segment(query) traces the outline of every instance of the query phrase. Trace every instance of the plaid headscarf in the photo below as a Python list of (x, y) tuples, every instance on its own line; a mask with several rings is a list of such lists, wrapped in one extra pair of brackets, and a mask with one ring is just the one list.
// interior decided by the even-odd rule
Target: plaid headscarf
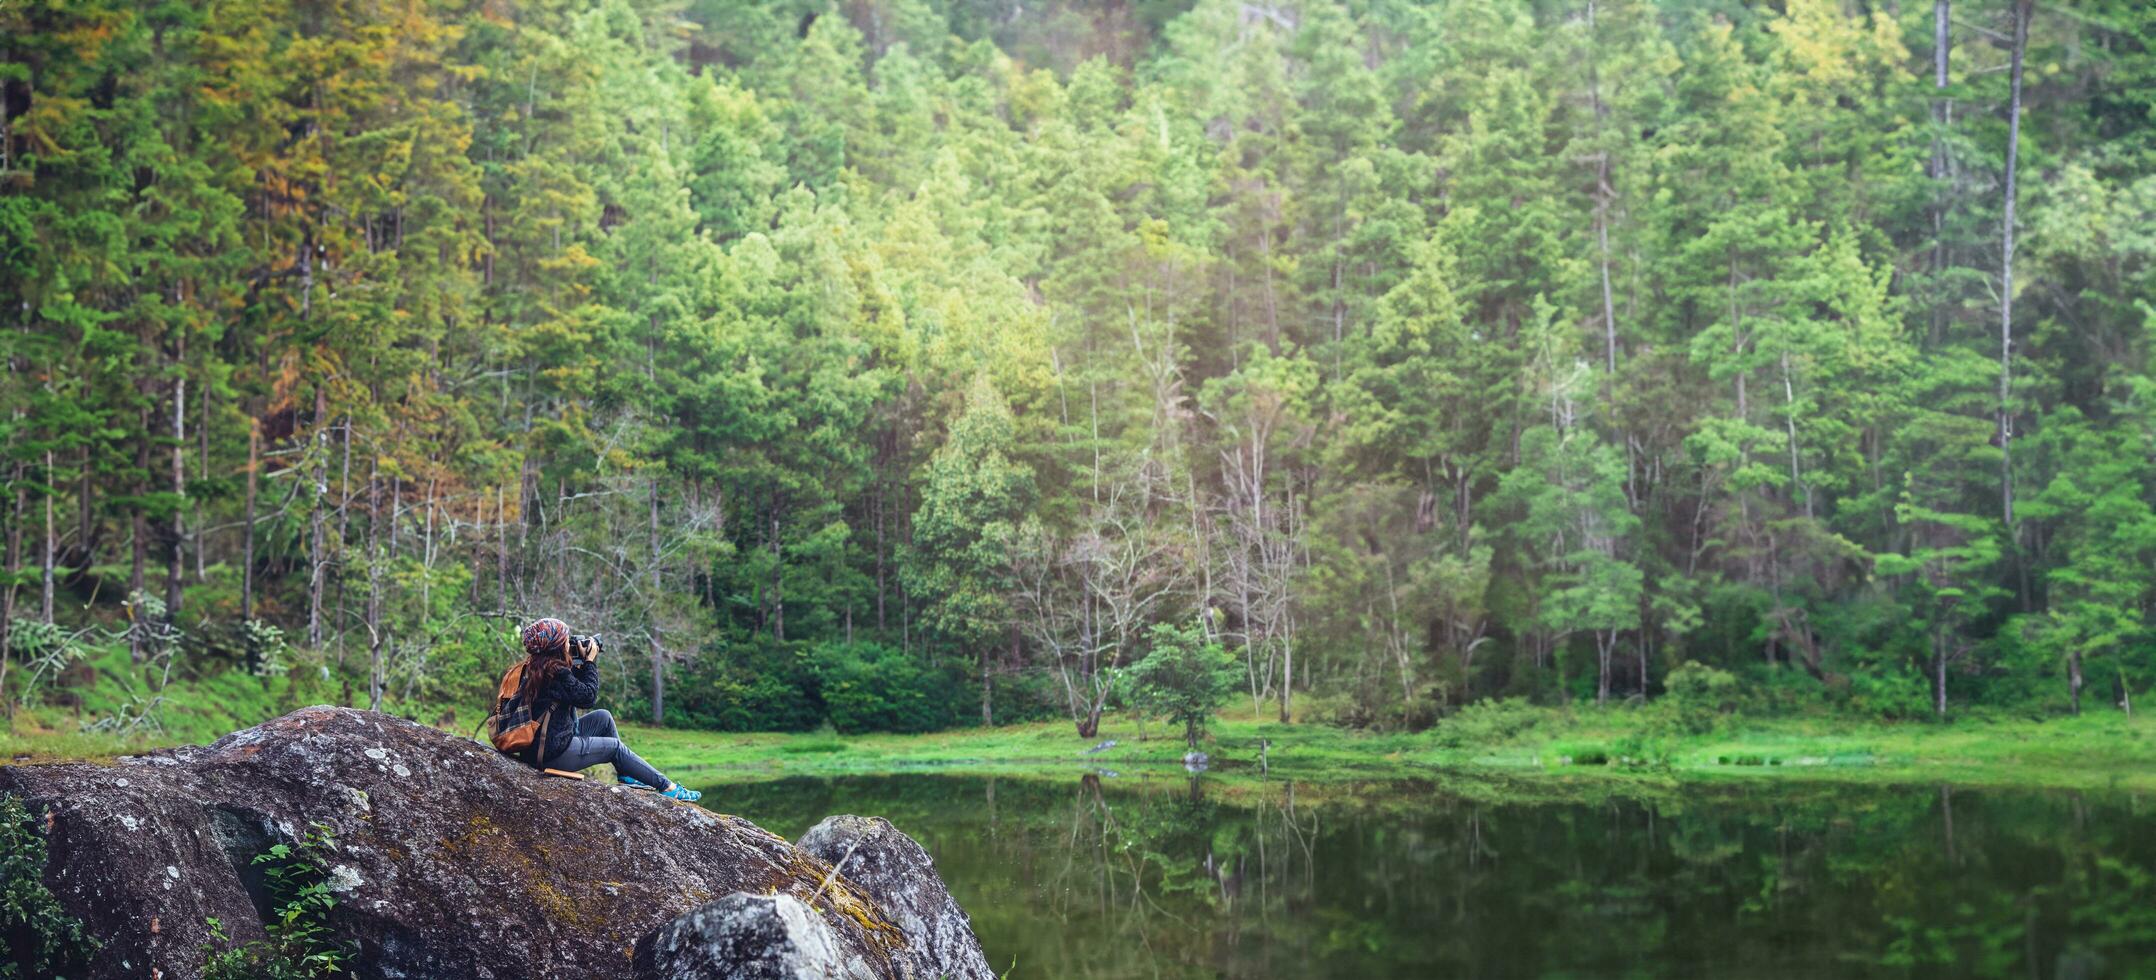
[(535, 656), (565, 649), (569, 634), (568, 627), (563, 621), (553, 618), (541, 618), (529, 624), (523, 631), (522, 637), (524, 649), (528, 656)]

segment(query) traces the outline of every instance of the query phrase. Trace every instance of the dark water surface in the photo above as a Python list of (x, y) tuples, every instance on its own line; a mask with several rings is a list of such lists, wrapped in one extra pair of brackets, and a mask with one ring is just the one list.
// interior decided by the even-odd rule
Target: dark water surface
[(993, 965), (1013, 978), (1274, 977), (2156, 977), (2156, 804), (2127, 794), (1751, 783), (1646, 791), (1647, 798), (1602, 798), (1607, 789), (1534, 781), (1449, 788), (1413, 781), (1351, 784), (1197, 780), (1175, 773), (1062, 779), (903, 774), (713, 786), (704, 803), (794, 839), (826, 813), (883, 814), (925, 844), (974, 922)]

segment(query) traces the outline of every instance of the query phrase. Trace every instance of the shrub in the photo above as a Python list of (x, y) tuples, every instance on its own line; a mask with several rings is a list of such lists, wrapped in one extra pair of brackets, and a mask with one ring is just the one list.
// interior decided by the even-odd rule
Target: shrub
[(1319, 694), (1305, 694), (1296, 699), (1296, 716), (1306, 722), (1314, 722), (1346, 728), (1365, 728), (1371, 723), (1371, 717), (1359, 700), (1345, 693), (1330, 692)]
[(55, 683), (69, 667), (86, 656), (78, 634), (72, 634), (52, 624), (34, 620), (13, 620), (9, 632), (8, 653), (28, 672), (20, 687), (19, 699), (22, 706), (34, 707), (38, 702), (41, 685)]
[(809, 731), (823, 721), (823, 711), (812, 676), (801, 669), (754, 675), (746, 678), (733, 677), (721, 682), (716, 719), (718, 729), (736, 731)]
[(1013, 724), (1061, 718), (1065, 710), (1062, 688), (1051, 672), (1030, 672), (996, 676), (991, 693), (993, 717), (997, 725)]
[(1608, 765), (1612, 758), (1610, 750), (1603, 746), (1592, 744), (1568, 743), (1558, 743), (1552, 747), (1552, 754), (1560, 760), (1569, 760), (1571, 765), (1592, 766)]
[(717, 650), (707, 650), (670, 671), (665, 704), (668, 725), (728, 731), (810, 731), (824, 722), (819, 680), (806, 653), (768, 640)]
[(1643, 767), (1667, 768), (1672, 760), (1668, 746), (1659, 739), (1646, 734), (1634, 733), (1620, 737), (1612, 747), (1615, 760), (1620, 764)]
[(1421, 732), (1438, 723), (1441, 701), (1437, 692), (1426, 690), (1414, 700), (1389, 702), (1380, 713), (1381, 722), (1379, 727), (1392, 731)]
[(1849, 705), (1855, 712), (1893, 720), (1928, 718), (1933, 714), (1932, 695), (1929, 678), (1912, 671), (1863, 671), (1851, 675), (1849, 679)]
[(1664, 701), (1674, 713), (1677, 725), (1683, 730), (1695, 734), (1702, 734), (1713, 730), (1723, 715), (1735, 709), (1738, 690), (1737, 678), (1729, 672), (1693, 661), (1685, 663), (1670, 673), (1665, 682), (1666, 692)]
[(42, 881), (48, 858), (47, 845), (19, 797), (9, 794), (0, 797), (0, 978), (60, 976), (61, 971), (83, 965), (101, 944), (87, 934), (82, 921), (68, 914)]
[(1503, 744), (1536, 727), (1545, 718), (1545, 711), (1533, 706), (1523, 699), (1512, 698), (1503, 700), (1484, 699), (1467, 706), (1437, 726), (1433, 739), (1437, 745), (1447, 748), (1472, 748)]
[(811, 656), (830, 727), (844, 735), (875, 731), (905, 733), (929, 732), (949, 727), (955, 722), (960, 706), (971, 703), (962, 687), (950, 673), (880, 645), (863, 643), (850, 645), (836, 644), (818, 648)]

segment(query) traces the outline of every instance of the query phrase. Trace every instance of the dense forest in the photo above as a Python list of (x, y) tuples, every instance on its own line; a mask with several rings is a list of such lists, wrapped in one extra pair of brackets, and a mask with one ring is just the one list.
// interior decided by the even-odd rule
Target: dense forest
[(550, 614), (607, 637), (622, 705), (674, 725), (898, 730), (1062, 716), (1090, 737), (1162, 623), (1197, 631), (1235, 656), (1243, 702), (1278, 718), (1413, 729), (1480, 698), (1619, 704), (1707, 675), (1763, 708), (1899, 718), (2116, 709), (2156, 679), (2156, 24), (2145, 0), (1670, 0), (1118, 0), (649, 0), (24, 0), (0, 5), (0, 520), (6, 523), (0, 690), (13, 706), (117, 670), (156, 682), (247, 672), (387, 709), (483, 704), (523, 618)]

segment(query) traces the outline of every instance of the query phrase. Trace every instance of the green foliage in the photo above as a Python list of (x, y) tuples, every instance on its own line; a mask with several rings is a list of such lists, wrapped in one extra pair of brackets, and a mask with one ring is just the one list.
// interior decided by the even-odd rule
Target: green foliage
[(1157, 623), (1190, 623), (1237, 658), (1254, 712), (1411, 731), (1488, 697), (1611, 704), (1664, 696), (1684, 663), (1730, 672), (1752, 714), (2113, 710), (2156, 686), (2156, 330), (2156, 149), (2147, 133), (2156, 22), (2121, 0), (2036, 17), (2027, 45), (2014, 295), (2001, 295), (2009, 38), (1999, 2), (1955, 5), (1945, 89), (1933, 88), (1933, 9), (1919, 4), (1504, 4), (1139, 2), (1111, 17), (1075, 3), (536, 4), (506, 20), (489, 6), (79, 3), (1, 6), (0, 301), (0, 465), (5, 699), (28, 728), (130, 741), (191, 739), (318, 698), (432, 719), (483, 707), (524, 619), (549, 613), (619, 640), (607, 696), (628, 713), (723, 729), (915, 728), (1064, 714), (1085, 737)]
[(1031, 672), (1000, 680), (992, 687), (991, 706), (995, 723), (1001, 725), (1035, 722), (1059, 716), (1066, 710), (1065, 695), (1055, 677), (1044, 672)]
[(734, 648), (725, 656), (700, 659), (678, 677), (670, 689), (668, 712), (671, 723), (727, 731), (809, 731), (826, 722), (816, 669), (805, 654), (770, 644), (752, 644)]
[(43, 690), (58, 680), (69, 667), (84, 658), (86, 651), (79, 636), (70, 634), (55, 624), (32, 621), (17, 621), (11, 625), (8, 637), (8, 653), (29, 674), (23, 680), (16, 696), (23, 707), (34, 707), (43, 695)]
[(1435, 743), (1446, 748), (1469, 749), (1504, 745), (1533, 731), (1545, 717), (1544, 712), (1519, 699), (1494, 700), (1485, 699), (1466, 706), (1440, 722), (1432, 733)]
[(259, 620), (248, 620), (242, 626), (247, 649), (253, 653), (254, 672), (265, 677), (281, 677), (289, 671), (289, 660), (291, 652), (284, 632), (276, 626)]
[(875, 731), (910, 733), (933, 731), (952, 726), (965, 694), (950, 674), (890, 649), (867, 645), (820, 647), (813, 656), (821, 697), (831, 727), (844, 735)]
[(221, 949), (230, 939), (217, 919), (208, 920), (213, 942), (205, 948), (204, 980), (300, 980), (341, 975), (357, 952), (356, 945), (336, 942), (327, 917), (337, 904), (329, 885), (330, 863), (336, 852), (333, 829), (318, 822), (295, 844), (277, 843), (251, 862), (262, 869), (270, 911), (264, 923), (267, 938)]
[(1156, 623), (1149, 631), (1147, 652), (1137, 662), (1120, 670), (1118, 678), (1133, 709), (1183, 726), (1187, 746), (1194, 749), (1215, 711), (1233, 695), (1240, 674), (1234, 660), (1219, 643), (1206, 642), (1197, 627)]
[(103, 943), (88, 934), (82, 921), (67, 913), (43, 882), (48, 858), (47, 844), (21, 799), (13, 794), (0, 795), (0, 977), (63, 977), (86, 968)]
[(1665, 682), (1665, 702), (1681, 730), (1694, 734), (1702, 734), (1713, 730), (1723, 719), (1737, 708), (1738, 679), (1727, 671), (1689, 661), (1670, 673)]

